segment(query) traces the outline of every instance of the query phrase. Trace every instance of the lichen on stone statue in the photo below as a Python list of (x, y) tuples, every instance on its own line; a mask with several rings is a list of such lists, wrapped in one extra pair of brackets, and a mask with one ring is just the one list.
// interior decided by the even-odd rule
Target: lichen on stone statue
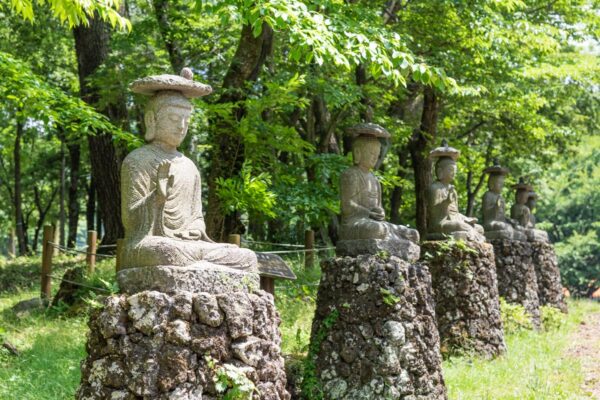
[[(193, 107), (189, 99), (209, 94), (212, 88), (194, 81), (190, 69), (183, 69), (182, 76), (168, 75), (153, 76), (134, 81), (130, 88), (134, 92), (150, 96), (144, 116), (146, 145), (131, 152), (124, 160), (121, 175), (122, 211), (125, 234), (119, 283), (124, 291), (133, 292), (145, 289), (165, 290), (178, 282), (185, 284), (185, 280), (177, 279), (178, 274), (199, 270), (214, 275), (226, 275), (237, 282), (249, 273), (257, 272), (257, 261), (254, 252), (230, 244), (216, 243), (208, 237), (202, 211), (200, 174), (195, 164), (176, 149), (186, 136)], [(152, 268), (157, 287), (138, 287), (148, 273), (147, 268)]]
[(427, 240), (444, 240), (451, 236), (456, 239), (478, 242), (485, 241), (483, 227), (477, 224), (477, 218), (467, 217), (459, 212), (457, 191), (453, 183), (457, 170), (456, 161), (460, 154), (458, 150), (449, 146), (444, 139), (441, 147), (436, 148), (430, 152), (430, 157), (435, 164), (436, 181), (430, 185), (427, 195), (427, 207), (428, 213)]
[(524, 230), (517, 221), (506, 217), (505, 212), (505, 202), (502, 196), (502, 191), (505, 178), (509, 171), (505, 168), (501, 166), (496, 159), (494, 165), (489, 167), (483, 171), (489, 175), (488, 180), (488, 191), (483, 195), (482, 202), (483, 226), (485, 231), (485, 235), (488, 240), (500, 239), (527, 240)]
[(381, 162), (385, 156), (387, 146), (382, 147), (382, 142), (386, 143), (390, 135), (385, 129), (378, 125), (370, 123), (365, 123), (350, 128), (348, 132), (353, 140), (352, 148), (353, 160), (353, 165), (342, 173), (340, 185), (340, 196), (342, 217), (339, 232), (339, 240), (336, 249), (338, 255), (345, 255), (354, 256), (362, 254), (376, 254), (382, 250), (410, 261), (414, 261), (419, 258), (419, 233), (415, 229), (411, 229), (405, 226), (393, 224), (385, 221), (385, 213), (382, 203), (382, 192), (380, 182), (372, 172)]

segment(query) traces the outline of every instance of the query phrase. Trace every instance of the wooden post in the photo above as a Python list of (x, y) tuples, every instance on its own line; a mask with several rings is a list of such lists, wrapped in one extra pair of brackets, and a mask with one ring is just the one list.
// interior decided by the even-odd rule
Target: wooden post
[(265, 291), (273, 295), (274, 299), (275, 297), (275, 279), (271, 277), (264, 276), (260, 276), (260, 289)]
[(313, 252), (314, 247), (315, 235), (313, 230), (305, 230), (305, 269), (312, 269), (314, 266), (314, 250)]
[(97, 232), (93, 230), (88, 230), (87, 241), (86, 261), (88, 268), (88, 273), (90, 274), (94, 273), (96, 260)]
[(11, 228), (9, 232), (8, 243), (8, 254), (10, 258), (12, 258), (16, 257), (16, 238), (15, 229)]
[(239, 247), (241, 247), (241, 235), (237, 234), (229, 234), (228, 237), (228, 243), (232, 244), (236, 244)]
[(51, 277), (50, 275), (52, 271), (52, 259), (54, 252), (54, 247), (50, 243), (54, 238), (54, 230), (52, 226), (46, 225), (43, 230), (42, 255), (41, 282), (41, 297), (49, 300), (51, 297)]
[(122, 259), (122, 252), (124, 239), (117, 239), (116, 248), (116, 262), (115, 266), (116, 268), (116, 272), (120, 272), (119, 271), (121, 267)]

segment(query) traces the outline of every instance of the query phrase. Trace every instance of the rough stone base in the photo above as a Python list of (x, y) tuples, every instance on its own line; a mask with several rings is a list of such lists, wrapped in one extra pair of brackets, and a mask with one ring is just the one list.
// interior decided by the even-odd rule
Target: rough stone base
[(547, 242), (531, 242), (533, 254), (533, 265), (534, 263), (537, 278), (539, 305), (545, 305), (552, 306), (561, 310), (562, 312), (567, 313), (568, 311), (562, 290), (561, 278), (556, 256), (553, 245)]
[(280, 350), (279, 317), (274, 305), (272, 296), (262, 290), (252, 294), (241, 292), (231, 292), (215, 296), (207, 293), (180, 292), (170, 295), (154, 291), (145, 291), (134, 295), (114, 295), (105, 299), (103, 308), (93, 313), (89, 322), (90, 332), (86, 348), (88, 355), (82, 365), (82, 379), (76, 397), (81, 400), (117, 399), (122, 400), (144, 399), (211, 400), (219, 398), (215, 385), (216, 376), (230, 369), (244, 375), (255, 384), (260, 394), (255, 393), (252, 399), (290, 399), (285, 389), (286, 379)]
[(525, 232), (514, 230), (509, 231), (503, 230), (498, 231), (485, 231), (485, 236), (488, 241), (493, 240), (511, 240), (528, 241), (527, 236)]
[(313, 323), (308, 362), (314, 362), (314, 376), (326, 399), (362, 400), (377, 399), (446, 399), (446, 391), (442, 375), (438, 333), (435, 324), (435, 316), (429, 271), (426, 266), (411, 264), (396, 257), (383, 257), (372, 255), (365, 255), (354, 258), (346, 257), (327, 260), (322, 263), (322, 276), (317, 299), (317, 307)]
[(417, 261), (420, 256), (420, 247), (418, 244), (408, 240), (388, 240), (366, 239), (360, 240), (341, 240), (336, 243), (336, 254), (339, 256), (349, 256), (354, 257), (365, 254), (369, 254), (376, 255), (382, 252), (386, 252), (390, 255), (396, 256), (404, 260), (411, 262)]
[(173, 266), (158, 266), (122, 269), (117, 274), (117, 278), (121, 292), (129, 294), (133, 294), (146, 290), (154, 290), (165, 293), (174, 293), (180, 291), (185, 291), (193, 293), (208, 293), (217, 294), (235, 291), (253, 292), (259, 289), (260, 281), (258, 273), (243, 271), (216, 265), (206, 262), (201, 262), (187, 267)]
[(490, 358), (506, 352), (500, 309), (493, 249), (489, 243), (467, 242), (460, 244), (449, 242), (425, 242), (422, 246), (423, 261), (427, 263), (431, 272), (436, 309), (437, 322), (441, 340), (441, 348), (444, 355), (470, 353)]
[(549, 241), (548, 234), (547, 232), (543, 230), (533, 229), (527, 229), (525, 230), (527, 237), (528, 241), (533, 242), (547, 242)]
[(525, 309), (530, 316), (534, 328), (539, 329), (541, 325), (538, 294), (537, 280), (532, 258), (532, 248), (531, 243), (511, 240), (495, 240), (491, 242), (494, 248), (494, 251), (498, 281), (498, 289), (500, 296), (505, 298), (507, 302), (519, 304), (523, 305)]

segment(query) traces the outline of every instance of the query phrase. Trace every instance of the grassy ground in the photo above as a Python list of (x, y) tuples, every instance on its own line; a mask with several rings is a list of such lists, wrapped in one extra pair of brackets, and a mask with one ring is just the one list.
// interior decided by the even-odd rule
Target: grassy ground
[(444, 374), (449, 392), (449, 398), (455, 400), (475, 399), (480, 400), (492, 399), (513, 400), (592, 399), (580, 389), (583, 381), (580, 361), (566, 356), (566, 349), (571, 343), (572, 334), (583, 319), (585, 313), (600, 312), (600, 304), (581, 300), (570, 302), (569, 307), (570, 312), (564, 324), (557, 330), (539, 333), (529, 331), (507, 336), (508, 353), (504, 356), (492, 361), (476, 359), (456, 358), (448, 360), (444, 363)]
[[(570, 313), (565, 323), (555, 331), (537, 333), (528, 331), (507, 336), (509, 351), (507, 355), (492, 361), (463, 358), (454, 358), (444, 362), (444, 373), (451, 400), (521, 399), (591, 399), (580, 389), (583, 379), (580, 361), (565, 354), (573, 333), (586, 313), (600, 312), (600, 304), (583, 301), (570, 303)], [(26, 285), (21, 289), (13, 286), (8, 290), (0, 290), (0, 336), (8, 340), (22, 352), (18, 357), (10, 355), (5, 349), (0, 349), (0, 400), (43, 400), (72, 398), (80, 379), (79, 364), (85, 355), (84, 348), (87, 330), (85, 316), (66, 317), (60, 310), (40, 311), (17, 317), (9, 308), (19, 301), (37, 296), (39, 291)], [(305, 353), (308, 342), (319, 274), (318, 267), (306, 274), (298, 267), (299, 280), (292, 282), (279, 282), (277, 288), (277, 305), (282, 317), (283, 352), (299, 355)], [(90, 282), (96, 286), (102, 283), (101, 279), (110, 275), (111, 264), (101, 265), (98, 276), (90, 278)], [(0, 283), (5, 266), (0, 265)]]

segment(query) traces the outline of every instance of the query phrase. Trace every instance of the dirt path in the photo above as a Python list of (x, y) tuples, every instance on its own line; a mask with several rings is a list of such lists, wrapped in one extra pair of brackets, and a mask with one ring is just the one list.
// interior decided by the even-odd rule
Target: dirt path
[(600, 313), (595, 313), (587, 316), (584, 322), (582, 322), (572, 337), (573, 346), (569, 350), (569, 354), (581, 360), (582, 364), (582, 368), (585, 376), (584, 390), (596, 399), (600, 399)]

